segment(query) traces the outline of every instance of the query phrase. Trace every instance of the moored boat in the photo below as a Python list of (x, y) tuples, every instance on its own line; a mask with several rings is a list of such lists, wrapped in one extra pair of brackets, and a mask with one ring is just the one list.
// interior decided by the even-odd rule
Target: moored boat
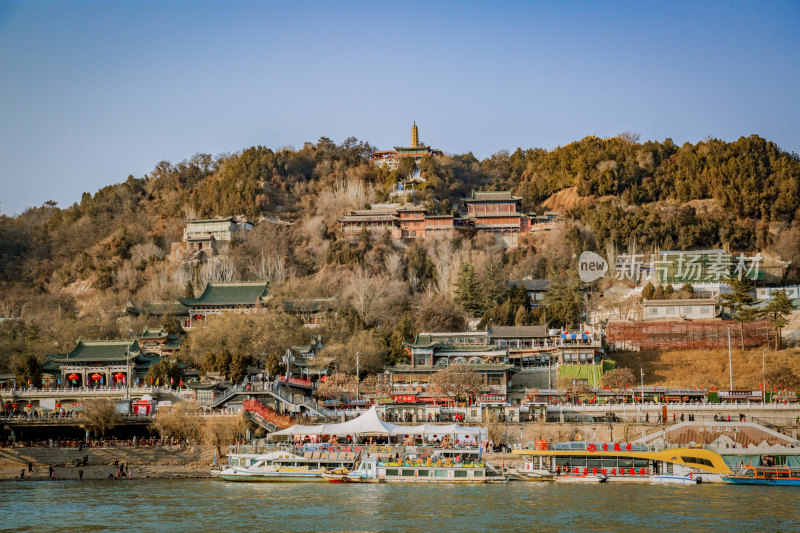
[(727, 476), (724, 477), (725, 481), (735, 484), (762, 485), (791, 486), (800, 486), (800, 468), (793, 468), (785, 466), (778, 466), (756, 467), (747, 465), (735, 475)]
[(348, 483), (438, 483), (471, 484), (505, 483), (509, 479), (499, 471), (482, 460), (478, 454), (464, 454), (456, 458), (434, 455), (426, 458), (400, 457), (390, 459), (374, 457), (364, 458), (356, 470), (346, 473), (328, 473), (323, 476), (331, 482)]
[(354, 466), (358, 458), (354, 452), (310, 452), (300, 455), (285, 451), (274, 451), (264, 454), (231, 454), (229, 458), (229, 466), (213, 476), (228, 481), (263, 482), (322, 482), (329, 481), (322, 476), (328, 472), (341, 471), (347, 471)]
[(690, 472), (689, 474), (681, 475), (670, 475), (666, 474), (660, 475), (654, 475), (649, 478), (651, 483), (662, 484), (691, 485), (701, 484), (703, 480), (702, 476), (696, 476)]

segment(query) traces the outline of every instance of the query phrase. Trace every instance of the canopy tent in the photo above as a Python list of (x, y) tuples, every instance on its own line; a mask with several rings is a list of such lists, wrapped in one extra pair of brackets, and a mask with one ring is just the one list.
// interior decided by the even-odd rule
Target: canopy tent
[(454, 424), (443, 424), (439, 425), (433, 424), (423, 424), (419, 425), (398, 426), (392, 431), (392, 435), (455, 435), (478, 435), (482, 433), (482, 428), (476, 427), (467, 427)]
[(289, 436), (317, 436), (321, 435), (352, 436), (356, 435), (377, 436), (387, 436), (422, 435), (427, 437), (440, 438), (446, 435), (455, 435), (463, 440), (470, 437), (479, 440), (486, 440), (486, 429), (478, 427), (468, 427), (455, 424), (446, 424), (396, 425), (382, 421), (378, 416), (376, 406), (374, 406), (358, 417), (343, 423), (311, 425), (296, 425), (270, 434), (270, 437)]
[(339, 436), (356, 435), (382, 435), (386, 436), (390, 435), (397, 426), (393, 424), (382, 421), (377, 414), (376, 408), (374, 405), (371, 409), (359, 416), (347, 422), (331, 424), (307, 425), (295, 425), (283, 430), (272, 433), (270, 436), (318, 435), (335, 435)]

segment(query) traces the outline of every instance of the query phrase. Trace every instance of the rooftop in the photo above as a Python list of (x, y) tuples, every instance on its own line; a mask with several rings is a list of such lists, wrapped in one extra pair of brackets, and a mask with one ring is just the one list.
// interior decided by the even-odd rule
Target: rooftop
[(128, 356), (134, 356), (139, 355), (140, 349), (137, 340), (117, 339), (115, 340), (96, 340), (78, 341), (74, 349), (64, 356), (55, 356), (54, 359), (65, 363), (76, 362), (125, 361)]
[(473, 190), (470, 197), (463, 200), (468, 202), (473, 201), (518, 201), (522, 199), (521, 197), (514, 197), (510, 191), (475, 191)]
[(259, 303), (265, 299), (268, 293), (266, 282), (240, 282), (238, 283), (231, 283), (207, 284), (202, 295), (198, 298), (190, 298), (178, 299), (183, 304), (189, 306), (226, 305), (250, 305)]
[(701, 298), (699, 299), (680, 299), (658, 300), (646, 300), (641, 304), (644, 306), (680, 306), (703, 305), (715, 305), (719, 302), (711, 298)]

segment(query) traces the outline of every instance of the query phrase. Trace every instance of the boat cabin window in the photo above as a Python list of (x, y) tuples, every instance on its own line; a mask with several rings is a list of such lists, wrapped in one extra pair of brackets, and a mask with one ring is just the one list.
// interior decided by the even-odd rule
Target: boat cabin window
[(398, 469), (387, 469), (386, 472), (386, 476), (397, 476), (398, 474)]
[(682, 456), (681, 460), (686, 463), (690, 463), (703, 465), (713, 467), (713, 463), (706, 459), (702, 458)]
[(485, 472), (481, 470), (477, 470), (473, 471), (473, 477), (484, 477)]
[(429, 470), (418, 470), (417, 475), (417, 477), (429, 477)]
[(415, 473), (415, 470), (411, 469), (403, 469), (402, 472), (402, 476), (407, 477), (414, 477)]
[(467, 471), (465, 470), (455, 470), (454, 473), (454, 477), (459, 478), (466, 478), (467, 476)]
[(447, 476), (447, 471), (445, 470), (435, 470), (434, 473), (434, 477), (439, 478), (446, 478)]

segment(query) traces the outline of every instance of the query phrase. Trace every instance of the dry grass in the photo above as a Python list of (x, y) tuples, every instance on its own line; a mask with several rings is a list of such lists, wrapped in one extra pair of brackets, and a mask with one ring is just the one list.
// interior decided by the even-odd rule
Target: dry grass
[[(729, 386), (728, 350), (718, 350), (652, 351), (614, 353), (612, 357), (619, 367), (631, 368), (638, 379), (640, 366), (644, 371), (644, 385), (689, 388), (693, 387), (704, 388), (714, 386), (727, 390)], [(733, 366), (734, 390), (757, 390), (762, 379), (762, 348), (752, 350), (733, 350), (732, 358)], [(796, 375), (800, 375), (800, 349), (793, 348), (777, 351), (767, 349), (764, 360), (766, 371), (785, 366), (792, 368)]]

